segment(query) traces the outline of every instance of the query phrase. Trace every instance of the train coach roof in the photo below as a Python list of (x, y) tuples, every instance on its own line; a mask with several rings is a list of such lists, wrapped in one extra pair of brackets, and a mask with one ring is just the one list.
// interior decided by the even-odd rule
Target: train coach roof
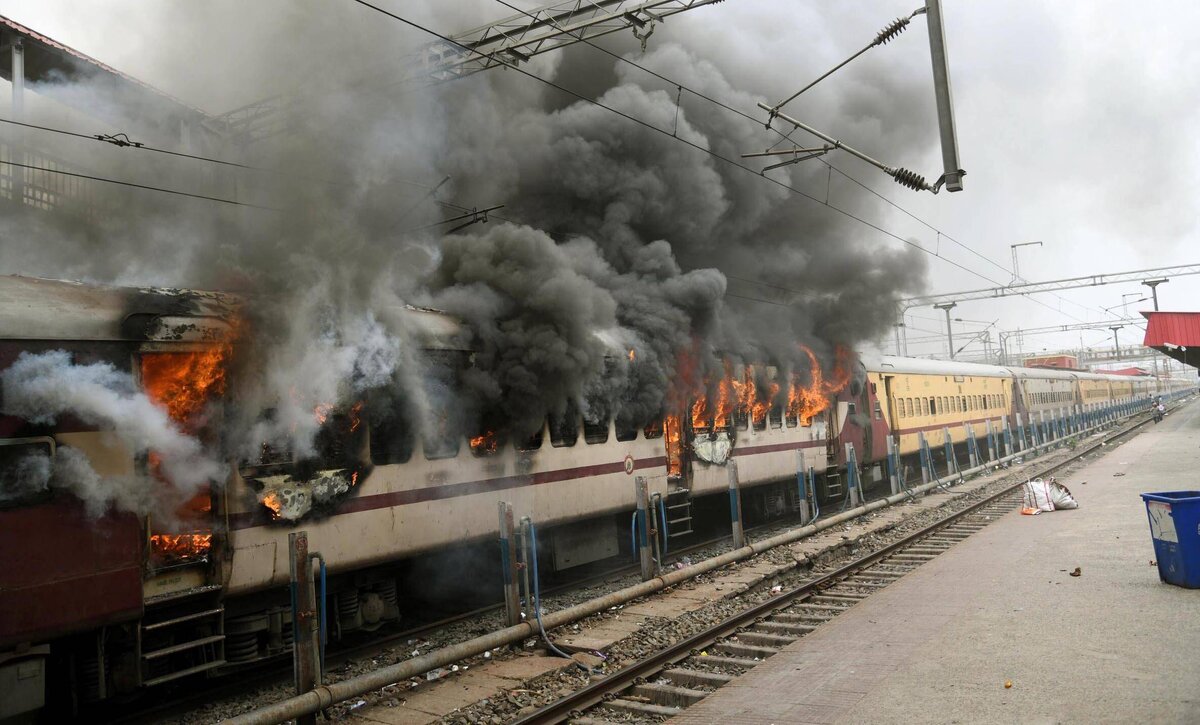
[(863, 356), (862, 361), (869, 371), (887, 373), (902, 373), (932, 375), (989, 377), (1011, 377), (1010, 371), (1005, 367), (982, 364), (883, 355), (875, 357)]
[[(210, 330), (225, 329), (243, 302), (242, 298), (231, 293), (168, 288), (135, 288), (11, 275), (0, 275), (0, 339), (106, 341), (178, 340), (187, 337), (178, 333), (180, 324)], [(396, 310), (409, 331), (426, 346), (433, 348), (459, 348), (460, 325), (453, 316), (424, 308), (406, 307)]]

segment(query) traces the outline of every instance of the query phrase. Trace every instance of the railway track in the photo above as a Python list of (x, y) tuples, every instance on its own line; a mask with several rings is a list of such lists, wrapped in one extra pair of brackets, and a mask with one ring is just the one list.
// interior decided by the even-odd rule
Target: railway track
[[(656, 722), (676, 714), (757, 665), (871, 595), (943, 553), (1020, 505), (1022, 482), (1005, 488), (879, 549), (828, 571), (819, 571), (798, 586), (744, 610), (704, 630), (675, 643), (513, 722), (523, 725), (545, 725), (567, 722), (577, 725), (612, 725), (639, 721)], [(1144, 420), (1116, 432), (1029, 477), (1045, 477), (1143, 426)]]

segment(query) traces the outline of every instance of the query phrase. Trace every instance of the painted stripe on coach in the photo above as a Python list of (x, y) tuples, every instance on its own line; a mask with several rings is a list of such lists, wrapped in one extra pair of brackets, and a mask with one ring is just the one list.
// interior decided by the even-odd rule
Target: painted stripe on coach
[(945, 428), (950, 428), (965, 424), (984, 423), (989, 420), (1002, 420), (1005, 416), (1003, 413), (995, 416), (991, 416), (963, 421), (942, 423), (916, 427), (897, 429), (893, 433), (904, 434), (908, 434), (920, 432), (936, 431)]
[[(346, 499), (331, 515), (365, 511), (515, 488), (528, 485), (536, 485), (614, 473), (624, 473), (626, 465), (623, 461), (549, 471), (532, 474), (507, 476), (390, 492)], [(272, 523), (264, 508), (257, 508), (251, 511), (231, 514), (229, 518), (231, 530), (239, 530)], [(666, 456), (635, 459), (634, 470), (666, 466)]]
[[(537, 485), (600, 475), (625, 472), (623, 461), (549, 471), (528, 475), (516, 475), (403, 490), (347, 499), (331, 515), (367, 511), (416, 503), (504, 490), (530, 485)], [(741, 456), (825, 446), (824, 439), (791, 443), (773, 444), (734, 449), (732, 455)], [(254, 510), (229, 514), (229, 526), (232, 531), (272, 524), (265, 509), (257, 506)], [(634, 470), (666, 466), (666, 456), (635, 459)]]

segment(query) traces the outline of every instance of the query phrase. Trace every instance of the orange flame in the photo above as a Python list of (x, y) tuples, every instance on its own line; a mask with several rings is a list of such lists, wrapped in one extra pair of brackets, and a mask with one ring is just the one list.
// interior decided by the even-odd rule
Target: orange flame
[(205, 351), (191, 352), (165, 352), (143, 353), (141, 360), (141, 371), (143, 387), (149, 397), (166, 408), (171, 419), (188, 429), (197, 415), (211, 399), (224, 393), (226, 386), (226, 364), (232, 352), (232, 343), (226, 340)]
[(636, 356), (635, 349), (631, 348), (628, 352), (628, 359), (631, 363), (636, 360)]
[(196, 533), (172, 534), (155, 533), (150, 536), (151, 547), (156, 556), (160, 558), (181, 559), (193, 559), (204, 556), (210, 550), (212, 542), (212, 534), (208, 532), (200, 532)]
[(667, 415), (664, 420), (664, 441), (666, 450), (668, 478), (681, 478), (683, 471), (683, 450), (681, 421), (679, 415)]
[(278, 520), (282, 514), (283, 502), (276, 492), (272, 491), (263, 496), (262, 504), (272, 511), (272, 518)]
[[(150, 400), (166, 408), (169, 417), (189, 433), (195, 434), (203, 424), (201, 415), (212, 400), (225, 393), (227, 385), (226, 373), (239, 329), (235, 321), (226, 336), (202, 350), (186, 352), (146, 352), (140, 358), (141, 383)], [(212, 538), (207, 514), (211, 513), (210, 492), (206, 489), (199, 492), (176, 512), (180, 519), (198, 525), (199, 530), (189, 533), (174, 534), (155, 532), (149, 536), (153, 560), (160, 563), (203, 558), (211, 548)], [(168, 484), (162, 472), (159, 454), (150, 451), (147, 464), (154, 475)]]
[(478, 456), (490, 455), (496, 452), (498, 448), (499, 438), (497, 431), (491, 430), (470, 439), (470, 446), (473, 453)]
[(835, 348), (835, 362), (830, 379), (826, 379), (823, 371), (815, 355), (809, 347), (801, 345), (801, 350), (808, 358), (810, 365), (810, 382), (807, 386), (802, 384), (796, 374), (792, 376), (788, 396), (787, 410), (788, 416), (798, 419), (802, 425), (808, 426), (816, 416), (828, 408), (833, 397), (847, 386), (850, 380), (849, 349), (840, 345)]

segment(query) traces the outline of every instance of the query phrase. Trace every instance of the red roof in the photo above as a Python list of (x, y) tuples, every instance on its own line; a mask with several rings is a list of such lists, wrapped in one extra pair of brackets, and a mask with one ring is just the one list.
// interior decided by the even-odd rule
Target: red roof
[(1151, 312), (1143, 311), (1142, 314), (1148, 319), (1148, 323), (1143, 345), (1159, 350), (1172, 358), (1200, 368), (1200, 312)]
[(1151, 375), (1148, 371), (1138, 367), (1130, 367), (1129, 368), (1102, 370), (1095, 371), (1107, 374), (1114, 375), (1137, 376)]

